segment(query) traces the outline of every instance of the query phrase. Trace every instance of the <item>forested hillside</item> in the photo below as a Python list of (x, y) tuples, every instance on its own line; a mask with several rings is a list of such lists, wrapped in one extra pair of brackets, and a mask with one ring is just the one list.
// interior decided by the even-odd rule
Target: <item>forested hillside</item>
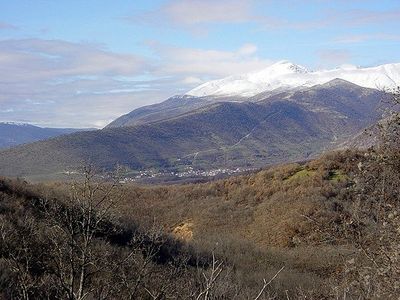
[[(4, 297), (79, 299), (84, 296), (106, 299), (115, 297), (142, 299), (286, 299), (335, 299), (338, 293), (346, 293), (346, 299), (395, 298), (399, 289), (394, 281), (399, 271), (398, 252), (399, 199), (397, 193), (400, 181), (398, 152), (394, 152), (388, 147), (365, 154), (351, 151), (334, 153), (308, 163), (283, 165), (256, 173), (203, 184), (150, 187), (106, 183), (98, 184), (98, 178), (89, 167), (85, 169), (86, 179), (81, 183), (32, 185), (19, 181), (1, 180), (1, 267), (0, 282)], [(379, 261), (380, 270), (373, 266)], [(383, 162), (380, 157), (383, 153), (386, 158)], [(378, 189), (384, 183), (385, 191)]]
[[(384, 94), (376, 90), (363, 88), (342, 80), (335, 80), (326, 84), (298, 91), (282, 93), (268, 97), (256, 102), (218, 102), (175, 116), (139, 125), (107, 128), (98, 131), (82, 132), (17, 147), (0, 152), (0, 173), (8, 176), (35, 179), (61, 178), (65, 172), (76, 172), (81, 163), (90, 162), (99, 168), (110, 170), (120, 164), (130, 171), (135, 172), (151, 169), (161, 172), (179, 172), (188, 168), (199, 170), (209, 170), (219, 168), (258, 168), (277, 163), (308, 159), (332, 148), (356, 134), (365, 127), (376, 123), (382, 114), (376, 110)], [(133, 112), (131, 122), (135, 122), (135, 116)]]

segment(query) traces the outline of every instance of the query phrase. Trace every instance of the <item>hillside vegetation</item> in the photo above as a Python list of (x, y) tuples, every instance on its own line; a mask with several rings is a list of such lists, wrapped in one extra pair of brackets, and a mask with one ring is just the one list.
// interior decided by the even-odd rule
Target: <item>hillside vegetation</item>
[(181, 114), (135, 126), (108, 128), (98, 131), (78, 133), (18, 147), (0, 152), (0, 173), (7, 176), (35, 179), (43, 177), (60, 177), (64, 171), (76, 171), (83, 162), (89, 162), (99, 168), (110, 170), (119, 164), (124, 166), (129, 170), (153, 169), (167, 171), (183, 170), (187, 167), (203, 170), (218, 168), (255, 168), (278, 163), (307, 159), (335, 146), (357, 133), (363, 128), (376, 122), (380, 116), (376, 109), (383, 95), (379, 91), (363, 88), (340, 80), (336, 80), (327, 84), (303, 90), (283, 93), (265, 98), (257, 102), (218, 102)]
[[(360, 177), (359, 163), (366, 167), (377, 160), (354, 151), (334, 153), (304, 164), (289, 164), (268, 169), (252, 174), (201, 184), (150, 187), (129, 185), (87, 183), (70, 185), (63, 183), (32, 185), (22, 182), (1, 180), (1, 267), (0, 282), (4, 297), (42, 297), (79, 299), (79, 270), (86, 274), (81, 290), (92, 298), (107, 299), (118, 294), (121, 298), (147, 299), (255, 299), (261, 290), (264, 299), (330, 299), (345, 291), (347, 299), (370, 299), (363, 288), (368, 287), (377, 298), (392, 299), (397, 286), (387, 287), (385, 280), (377, 273), (366, 282), (359, 280), (359, 272), (369, 268), (369, 260), (359, 248), (362, 241), (366, 255), (381, 245), (376, 236), (370, 236), (381, 226), (366, 207), (363, 211), (363, 221), (352, 219), (358, 214), (357, 205), (359, 184), (367, 177)], [(394, 183), (399, 183), (398, 168), (389, 173)], [(393, 202), (398, 195), (387, 193), (393, 208), (392, 213), (396, 215)], [(370, 168), (369, 176), (381, 174), (381, 170)], [(398, 239), (398, 232), (389, 230), (390, 239)], [(271, 282), (263, 290), (263, 279), (273, 279)], [(72, 258), (75, 267), (71, 269), (65, 263)], [(86, 259), (82, 258), (83, 244), (87, 246)], [(83, 224), (89, 225), (90, 234), (86, 235)], [(399, 270), (397, 261), (393, 261), (393, 270)], [(213, 283), (207, 281), (221, 271)], [(202, 293), (209, 288), (210, 295), (206, 298)], [(68, 274), (77, 280), (72, 283), (68, 279)], [(391, 274), (388, 280), (396, 278)]]
[[(204, 299), (398, 299), (400, 271), (400, 135), (399, 92), (393, 96), (393, 109), (384, 121), (376, 126), (376, 145), (366, 150), (333, 152), (303, 163), (293, 163), (268, 168), (255, 173), (206, 183), (168, 186), (140, 186), (121, 183), (118, 170), (115, 174), (96, 173), (91, 165), (80, 169), (81, 177), (79, 181), (47, 183), (33, 185), (21, 180), (0, 179), (0, 297), (7, 299)], [(214, 106), (220, 109), (228, 104)], [(252, 103), (246, 108), (251, 111)]]

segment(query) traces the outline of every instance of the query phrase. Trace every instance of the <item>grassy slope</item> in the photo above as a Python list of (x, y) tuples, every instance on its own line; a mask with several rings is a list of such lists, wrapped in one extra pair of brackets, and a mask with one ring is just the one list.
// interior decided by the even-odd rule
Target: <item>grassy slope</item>
[[(301, 242), (303, 225), (310, 222), (305, 218), (324, 208), (325, 202), (335, 198), (348, 183), (349, 179), (344, 175), (347, 170), (342, 170), (344, 163), (336, 161), (340, 155), (333, 159), (329, 156), (303, 164), (294, 163), (267, 169), (254, 174), (233, 177), (208, 183), (153, 187), (126, 186), (126, 197), (123, 203), (123, 210), (137, 216), (147, 216), (150, 222), (155, 217), (164, 223), (166, 227), (171, 228), (188, 220), (192, 223), (194, 240), (211, 236), (217, 227), (219, 232), (223, 231), (227, 234), (240, 238), (250, 240), (260, 246), (282, 246), (289, 247)], [(312, 241), (312, 236), (307, 236), (307, 242)]]

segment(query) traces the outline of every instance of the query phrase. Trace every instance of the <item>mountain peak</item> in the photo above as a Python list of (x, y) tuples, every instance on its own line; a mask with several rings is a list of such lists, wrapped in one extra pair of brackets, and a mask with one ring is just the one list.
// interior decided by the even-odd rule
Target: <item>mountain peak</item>
[(321, 85), (321, 86), (328, 87), (346, 86), (359, 86), (347, 80), (346, 80), (339, 78), (335, 78), (331, 80)]
[(272, 66), (284, 68), (288, 70), (292, 71), (296, 73), (307, 73), (308, 71), (305, 67), (295, 64), (287, 60), (282, 60), (277, 62), (270, 66)]
[(287, 60), (281, 60), (269, 66), (262, 70), (237, 76), (231, 76), (221, 79), (208, 82), (188, 92), (187, 95), (198, 96), (212, 96), (216, 97), (227, 96), (251, 97), (263, 92), (267, 92), (279, 89), (290, 89), (300, 87), (309, 87), (326, 83), (337, 78), (344, 80), (362, 87), (377, 89), (391, 89), (400, 86), (400, 63), (387, 64), (375, 67), (365, 68), (350, 66), (349, 65), (329, 70), (317, 71), (310, 72), (304, 67), (293, 63)]
[(288, 60), (281, 60), (279, 61), (278, 61), (272, 64), (271, 66), (295, 66), (295, 64)]
[(261, 73), (265, 71), (271, 71), (271, 70), (280, 72), (285, 73), (297, 73), (301, 74), (308, 73), (308, 70), (304, 67), (293, 63), (287, 60), (281, 60), (271, 65), (265, 69), (261, 71), (252, 73), (253, 74)]

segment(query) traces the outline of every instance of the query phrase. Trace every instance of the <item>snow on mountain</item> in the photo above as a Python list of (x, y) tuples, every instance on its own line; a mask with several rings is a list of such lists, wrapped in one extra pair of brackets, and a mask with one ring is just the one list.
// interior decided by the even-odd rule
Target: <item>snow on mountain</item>
[(199, 97), (206, 96), (235, 96), (250, 97), (260, 93), (277, 89), (293, 88), (302, 86), (309, 87), (319, 84), (323, 84), (337, 78), (348, 81), (363, 87), (378, 89), (388, 88), (389, 89), (394, 88), (400, 85), (400, 63), (383, 65), (375, 67), (365, 68), (360, 68), (353, 66), (346, 65), (332, 70), (310, 71), (303, 67), (292, 63), (288, 61), (280, 61), (260, 71), (239, 75), (230, 76), (222, 79), (207, 82), (189, 91), (186, 95), (190, 95)]
[(0, 122), (0, 125), (7, 125), (22, 126), (33, 126), (33, 125), (26, 123), (16, 122), (10, 121), (6, 121), (4, 122)]

